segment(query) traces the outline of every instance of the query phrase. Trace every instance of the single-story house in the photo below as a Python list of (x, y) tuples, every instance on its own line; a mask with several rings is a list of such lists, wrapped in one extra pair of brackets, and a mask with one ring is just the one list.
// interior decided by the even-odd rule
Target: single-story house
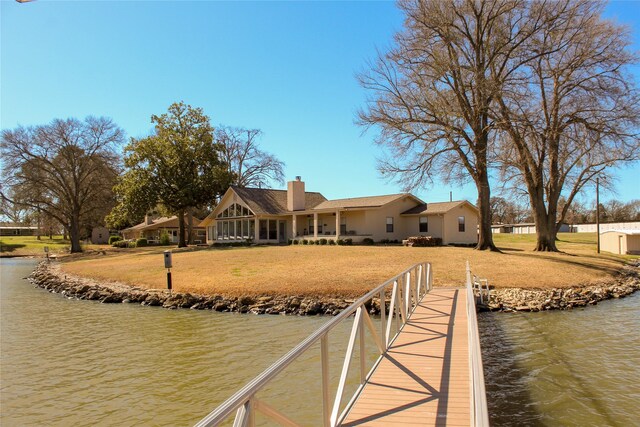
[[(535, 223), (519, 223), (517, 224), (494, 224), (491, 226), (493, 234), (536, 234), (536, 227)], [(571, 232), (569, 225), (562, 223), (558, 231), (561, 232)]]
[(608, 230), (600, 233), (600, 246), (601, 250), (617, 254), (640, 254), (640, 230)]
[[(127, 240), (132, 240), (140, 238), (146, 238), (149, 243), (158, 243), (162, 234), (166, 231), (172, 243), (179, 243), (179, 223), (177, 216), (167, 217), (153, 218), (149, 216), (145, 216), (145, 221), (132, 227), (121, 230), (122, 237)], [(195, 244), (204, 243), (206, 238), (205, 229), (201, 224), (201, 220), (193, 217), (193, 240)], [(185, 217), (185, 230), (187, 227), (187, 220)]]
[(478, 209), (467, 201), (457, 201), (438, 203), (426, 203), (409, 193), (327, 200), (321, 193), (305, 191), (305, 184), (298, 176), (295, 181), (290, 181), (286, 190), (254, 188), (230, 187), (214, 210), (200, 225), (207, 228), (207, 243), (241, 241), (249, 239), (261, 243), (283, 243), (291, 239), (301, 239), (316, 240), (322, 238), (335, 240), (349, 238), (357, 242), (369, 237), (375, 241), (386, 240), (402, 240), (412, 236), (429, 236), (442, 238), (444, 244), (477, 244)]
[(37, 234), (38, 227), (32, 226), (22, 226), (10, 223), (4, 223), (0, 228), (0, 236), (32, 236)]

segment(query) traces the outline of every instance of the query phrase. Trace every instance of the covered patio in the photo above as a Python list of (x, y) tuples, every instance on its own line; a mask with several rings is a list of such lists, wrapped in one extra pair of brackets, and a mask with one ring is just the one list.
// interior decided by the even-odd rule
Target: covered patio
[(360, 211), (350, 211), (338, 209), (333, 209), (320, 212), (314, 211), (309, 211), (291, 214), (292, 231), (292, 240), (299, 240), (305, 239), (315, 241), (323, 238), (329, 240), (337, 240), (343, 238), (352, 238), (355, 242), (371, 236), (370, 234), (358, 233), (358, 228), (364, 226), (364, 212)]

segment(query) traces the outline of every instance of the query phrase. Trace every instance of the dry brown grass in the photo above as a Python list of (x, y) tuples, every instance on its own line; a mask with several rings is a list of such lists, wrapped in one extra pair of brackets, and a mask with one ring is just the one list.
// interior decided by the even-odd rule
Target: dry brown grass
[[(504, 253), (479, 252), (472, 249), (448, 247), (428, 248), (345, 246), (294, 246), (211, 249), (173, 253), (173, 284), (176, 291), (209, 294), (217, 293), (229, 295), (252, 294), (289, 294), (354, 296), (362, 294), (415, 263), (426, 261), (432, 262), (436, 286), (461, 286), (464, 282), (464, 265), (468, 258), (476, 275), (489, 278), (491, 283), (497, 287), (516, 287), (537, 288), (574, 286), (607, 278), (619, 270), (624, 262), (624, 258), (611, 255), (595, 255), (595, 245), (587, 238), (575, 238), (570, 242), (560, 242), (560, 248), (567, 252), (553, 254), (532, 252), (530, 238), (515, 239), (510, 236), (496, 239)], [(162, 248), (142, 248), (132, 251), (65, 261), (63, 268), (68, 273), (104, 280), (115, 280), (143, 287), (162, 289), (166, 287), (166, 271), (163, 267)]]

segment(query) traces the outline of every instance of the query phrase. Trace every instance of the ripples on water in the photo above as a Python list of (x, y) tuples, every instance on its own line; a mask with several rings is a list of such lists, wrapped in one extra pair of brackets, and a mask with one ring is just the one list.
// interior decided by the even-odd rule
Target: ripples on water
[[(103, 305), (95, 302), (70, 300), (31, 286), (21, 279), (29, 274), (36, 261), (2, 259), (0, 287), (1, 352), (0, 377), (0, 422), (1, 426), (192, 425), (329, 319), (325, 317), (258, 316), (182, 310), (175, 311), (124, 304)], [(491, 422), (496, 426), (561, 426), (639, 426), (640, 386), (640, 293), (626, 299), (604, 302), (595, 307), (567, 312), (513, 314), (485, 313), (479, 316)], [(287, 369), (279, 379), (258, 396), (300, 422), (318, 425), (321, 419), (320, 352), (316, 347)], [(332, 384), (335, 389), (351, 323), (346, 321), (330, 336)], [(357, 363), (352, 363), (352, 381), (345, 398), (352, 394), (358, 374)]]
[(505, 426), (537, 425), (560, 426), (640, 426), (640, 292), (624, 299), (606, 301), (594, 306), (576, 310), (535, 313), (482, 313), (479, 318), (479, 323), (490, 416), (492, 425)]
[[(69, 300), (33, 287), (23, 280), (34, 267), (35, 261), (2, 259), (0, 299), (2, 349), (0, 422), (1, 426), (46, 425), (50, 426), (139, 425), (192, 425), (328, 320), (328, 317), (254, 316), (205, 311), (169, 310), (125, 304), (101, 304), (90, 301)], [(319, 348), (315, 348), (289, 367), (279, 379), (259, 396), (299, 420), (322, 420)], [(351, 322), (347, 320), (331, 334), (331, 375), (335, 390)], [(354, 391), (353, 381), (345, 396)], [(354, 378), (358, 373), (358, 369), (352, 369)]]

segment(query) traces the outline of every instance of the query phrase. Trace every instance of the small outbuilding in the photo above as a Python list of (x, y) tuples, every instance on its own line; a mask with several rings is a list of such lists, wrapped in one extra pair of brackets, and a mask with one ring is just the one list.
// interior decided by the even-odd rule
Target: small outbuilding
[(601, 250), (617, 254), (640, 254), (640, 230), (607, 230), (607, 231), (600, 233), (600, 246)]
[(103, 227), (94, 227), (92, 231), (91, 242), (94, 244), (108, 244), (109, 238), (109, 231), (107, 228)]

